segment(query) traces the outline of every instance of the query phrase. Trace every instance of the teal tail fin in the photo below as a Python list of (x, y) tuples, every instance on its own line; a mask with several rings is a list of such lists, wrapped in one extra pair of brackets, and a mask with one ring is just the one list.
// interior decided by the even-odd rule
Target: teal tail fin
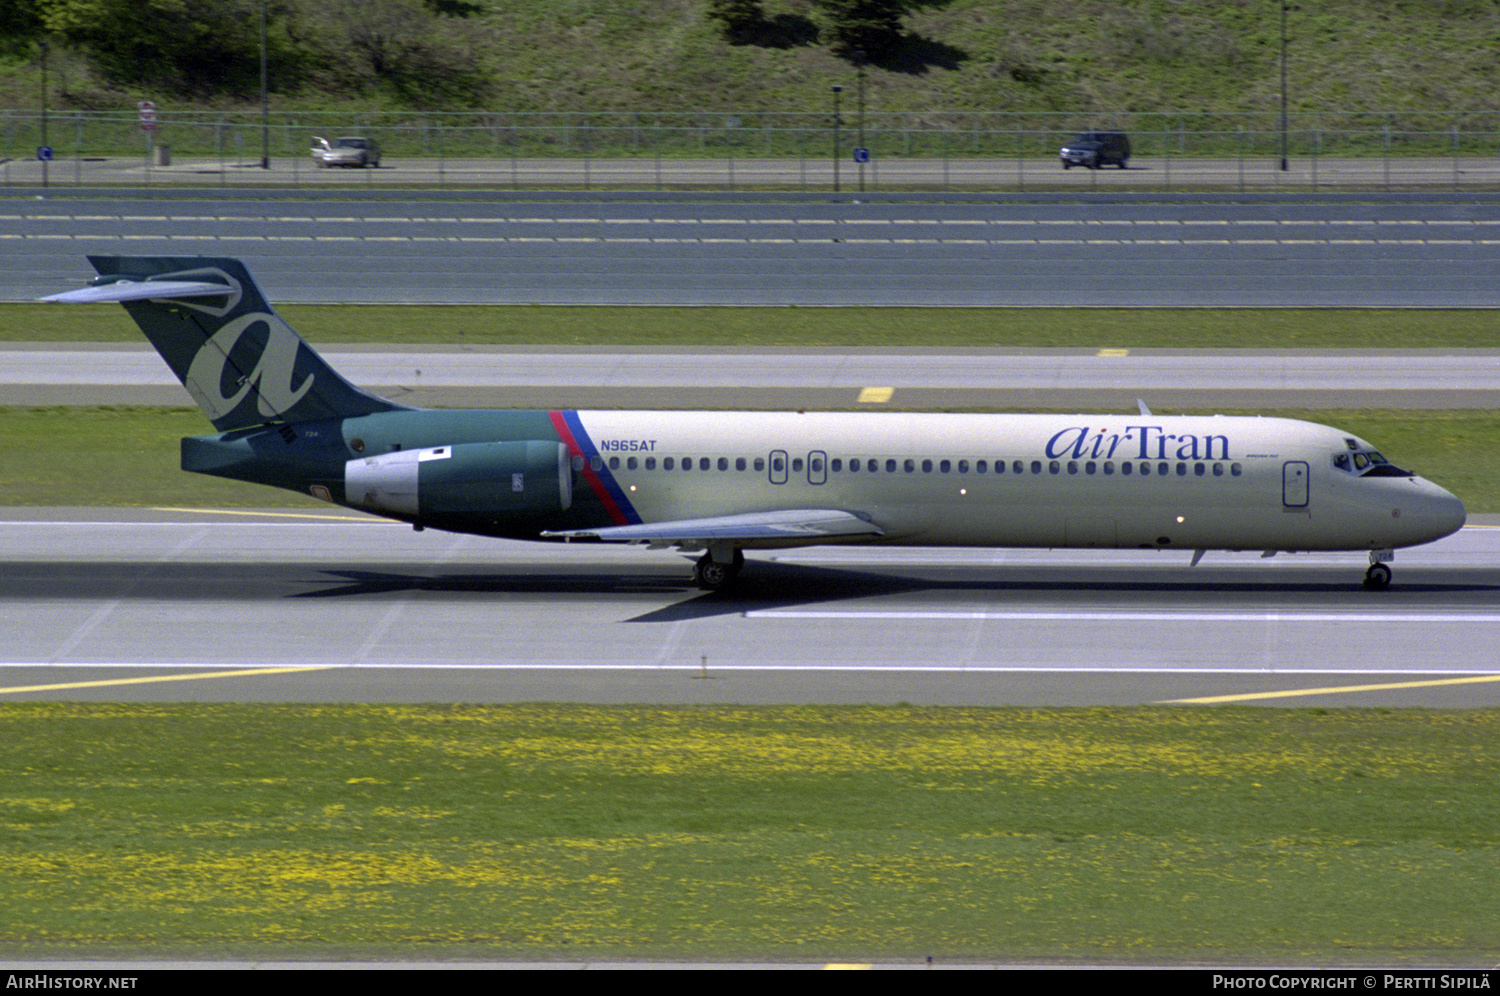
[(122, 304), (219, 432), (278, 422), (289, 423), (372, 414), (406, 407), (365, 392), (341, 377), (272, 310), (242, 262), (229, 258), (89, 256), (99, 275), (87, 288), (50, 296), (43, 300), (75, 303), (113, 301)]

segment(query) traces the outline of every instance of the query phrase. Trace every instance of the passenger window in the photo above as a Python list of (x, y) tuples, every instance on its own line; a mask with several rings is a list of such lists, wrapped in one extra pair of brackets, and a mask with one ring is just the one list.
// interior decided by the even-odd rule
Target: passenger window
[(710, 458), (702, 457), (699, 461), (699, 470), (706, 471), (711, 468), (711, 463)]
[(638, 461), (636, 457), (628, 457), (626, 463), (626, 469), (630, 470), (634, 470), (638, 469)]
[(727, 471), (729, 468), (729, 459), (726, 457), (721, 457), (717, 459), (717, 469), (720, 471)]
[(747, 469), (747, 462), (745, 457), (738, 457), (735, 462), (735, 469), (742, 472)]
[(1107, 476), (1112, 476), (1114, 473), (1114, 464), (1110, 461), (1105, 461), (1102, 466), (1103, 473)]
[(947, 460), (942, 460), (939, 465), (939, 469), (941, 473), (950, 473), (952, 466), (951, 461)]
[(809, 472), (813, 474), (820, 474), (823, 470), (823, 462), (821, 458), (814, 457), (809, 459)]
[[(969, 465), (967, 460), (960, 460), (957, 464), (957, 473), (964, 474), (969, 472)], [(946, 473), (948, 468), (947, 466), (948, 461), (944, 461), (943, 469)], [(982, 464), (983, 460), (978, 463)]]
[(1050, 461), (1048, 468), (1050, 473), (1055, 475), (1060, 473), (1061, 466), (1059, 461)]
[(753, 469), (758, 472), (765, 471), (765, 462), (764, 458), (756, 457), (753, 463)]
[(1194, 463), (1194, 475), (1200, 477), (1204, 476), (1206, 469), (1204, 463)]
[(617, 456), (609, 458), (609, 466), (611, 470), (617, 470), (620, 466), (620, 458)]
[(682, 466), (681, 469), (685, 472), (690, 472), (693, 468), (693, 460), (689, 457), (684, 457), (681, 461)]
[[(1017, 460), (1012, 463), (1012, 473), (1019, 474), (1023, 473), (1024, 466), (1022, 461)], [(1033, 472), (1037, 472), (1039, 469), (1039, 463), (1033, 463), (1034, 468)]]
[(1128, 462), (1122, 462), (1120, 469), (1122, 476), (1132, 476), (1134, 465)]
[(841, 472), (842, 468), (842, 462), (841, 458), (833, 458), (830, 462), (830, 470), (835, 473)]
[(645, 458), (645, 468), (647, 471), (656, 469), (656, 458), (652, 457)]
[(1221, 463), (1215, 463), (1213, 466), (1213, 473), (1215, 477), (1222, 477), (1225, 469)]
[(1031, 473), (1038, 475), (1042, 473), (1042, 463), (1039, 461), (1031, 461)]
[(674, 469), (675, 463), (674, 458), (668, 457), (663, 459), (662, 466), (663, 469), (669, 471)]
[(791, 468), (793, 472), (801, 473), (803, 466), (803, 460), (800, 458), (793, 458), (791, 464)]
[(783, 457), (773, 457), (772, 460), (771, 467), (772, 471), (778, 474), (783, 473), (785, 469)]
[(1242, 466), (1238, 463), (1232, 463), (1230, 467), (1231, 476), (1237, 477), (1242, 475)]
[(897, 471), (897, 461), (894, 459), (887, 459), (885, 465), (886, 472), (893, 473)]
[(922, 462), (922, 471), (925, 473), (931, 473), (933, 469), (933, 462), (929, 459), (924, 459)]
[(907, 474), (914, 473), (916, 468), (915, 460), (911, 459), (907, 459), (903, 461), (903, 469)]

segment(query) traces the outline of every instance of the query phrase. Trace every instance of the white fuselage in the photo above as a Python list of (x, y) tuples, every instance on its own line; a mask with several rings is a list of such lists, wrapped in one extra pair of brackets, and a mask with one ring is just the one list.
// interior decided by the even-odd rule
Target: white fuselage
[[(1127, 415), (970, 415), (966, 414), (578, 411), (602, 478), (618, 489), (625, 521), (649, 523), (785, 509), (842, 509), (866, 518), (884, 531), (874, 542), (911, 545), (1306, 550), (1382, 550), (1431, 541), (1457, 530), (1466, 519), (1462, 504), (1449, 492), (1417, 476), (1360, 476), (1337, 465), (1338, 455), (1370, 450), (1368, 444), (1331, 427), (1278, 418)], [(803, 540), (745, 542), (745, 546), (789, 545)]]

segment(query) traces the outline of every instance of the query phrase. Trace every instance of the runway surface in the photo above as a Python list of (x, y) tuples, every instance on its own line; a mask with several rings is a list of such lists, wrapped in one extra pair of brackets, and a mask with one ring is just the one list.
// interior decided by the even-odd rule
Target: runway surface
[(627, 548), (507, 543), (410, 529), (330, 508), (326, 511), (7, 510), (0, 524), (0, 547), (7, 551), (0, 603), (8, 638), (0, 673), (0, 699), (444, 702), (564, 701), (692, 703), (896, 702), (1045, 705), (1217, 702), (1307, 706), (1500, 704), (1500, 528), (1470, 527), (1444, 542), (1399, 553), (1390, 591), (1366, 592), (1360, 554), (1259, 557), (1213, 553), (1192, 569), (1185, 553), (809, 548), (753, 557), (738, 591), (708, 594), (691, 587), (685, 558)]
[(684, 202), (522, 203), (490, 200), (362, 199), (280, 194), (289, 200), (150, 199), (119, 196), (0, 200), (0, 300), (26, 300), (79, 285), (90, 273), (85, 254), (236, 255), (246, 261), (273, 300), (284, 302), (680, 305), (1158, 307), (1496, 307), (1500, 288), (1492, 276), (1500, 257), (1500, 202), (1444, 199), (1370, 203), (1101, 203), (1077, 198), (1030, 203)]

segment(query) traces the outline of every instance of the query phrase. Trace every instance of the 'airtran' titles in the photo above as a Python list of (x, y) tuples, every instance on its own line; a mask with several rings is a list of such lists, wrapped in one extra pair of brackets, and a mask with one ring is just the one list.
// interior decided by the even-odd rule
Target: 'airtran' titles
[(1228, 435), (1168, 434), (1162, 427), (1150, 425), (1127, 425), (1123, 432), (1113, 433), (1106, 428), (1094, 429), (1088, 426), (1077, 426), (1063, 429), (1050, 438), (1044, 450), (1048, 458), (1136, 459), (1230, 460)]

